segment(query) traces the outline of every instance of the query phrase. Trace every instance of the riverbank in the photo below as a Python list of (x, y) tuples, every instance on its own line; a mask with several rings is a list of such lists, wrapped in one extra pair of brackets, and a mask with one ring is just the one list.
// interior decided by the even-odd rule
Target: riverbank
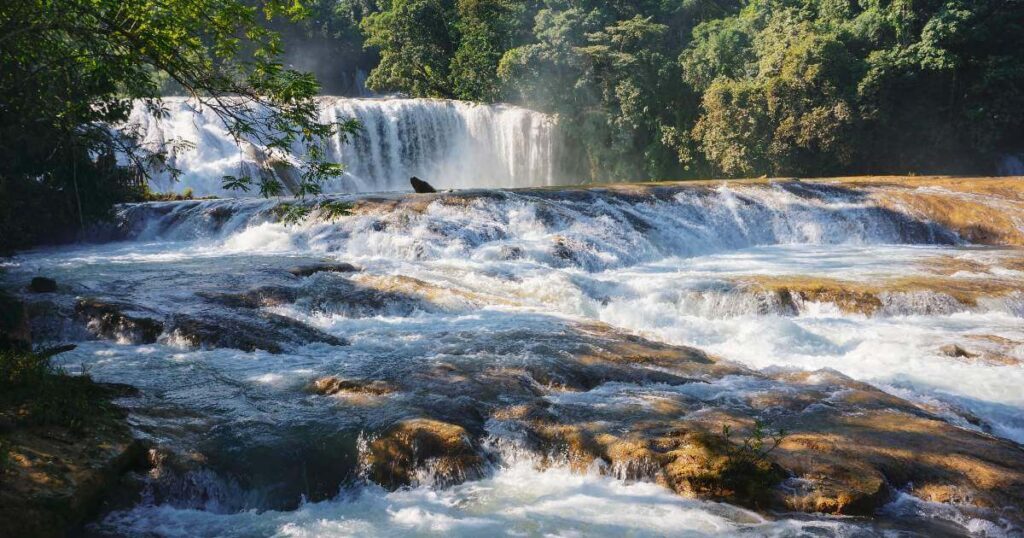
[(97, 514), (104, 499), (119, 483), (125, 471), (146, 465), (146, 449), (134, 438), (125, 412), (112, 404), (112, 400), (133, 393), (130, 387), (94, 383), (88, 376), (69, 376), (50, 364), (52, 355), (68, 348), (30, 352), (24, 307), (17, 301), (5, 295), (0, 297), (3, 319), (0, 325), (0, 383), (0, 536), (60, 537)]

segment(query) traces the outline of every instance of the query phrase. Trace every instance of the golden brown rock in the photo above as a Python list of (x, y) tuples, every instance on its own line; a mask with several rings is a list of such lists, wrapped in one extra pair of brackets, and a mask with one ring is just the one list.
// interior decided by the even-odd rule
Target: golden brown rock
[(373, 395), (378, 396), (388, 394), (394, 392), (395, 388), (386, 382), (378, 380), (373, 380), (369, 381), (345, 379), (335, 376), (329, 376), (317, 379), (310, 384), (309, 391), (322, 395), (353, 394)]
[(484, 462), (466, 430), (462, 426), (425, 418), (403, 420), (385, 431), (376, 439), (370, 442), (365, 462), (374, 481), (388, 488), (394, 488), (417, 483), (417, 473), (425, 471), (431, 474), (432, 481), (438, 485), (454, 484), (480, 475)]

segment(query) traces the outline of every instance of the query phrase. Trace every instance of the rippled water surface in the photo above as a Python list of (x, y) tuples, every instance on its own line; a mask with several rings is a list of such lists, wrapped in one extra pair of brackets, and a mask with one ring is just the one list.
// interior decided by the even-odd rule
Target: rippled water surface
[[(117, 300), (155, 317), (173, 314), (218, 315), (226, 308), (208, 297), (275, 285), (296, 290), (291, 298), (261, 310), (298, 320), (351, 343), (345, 347), (317, 343), (289, 346), (283, 353), (191, 348), (168, 334), (148, 346), (89, 339), (69, 327), (61, 336), (83, 339), (78, 349), (61, 357), (65, 368), (141, 388), (141, 396), (124, 400), (139, 433), (174, 452), (202, 454), (203, 469), (103, 518), (90, 533), (172, 536), (525, 535), (567, 536), (620, 535), (953, 535), (968, 532), (1013, 533), (998, 522), (973, 518), (947, 507), (900, 496), (876, 521), (782, 515), (767, 517), (727, 505), (683, 499), (654, 484), (619, 480), (600, 472), (572, 473), (566, 465), (542, 468), (500, 428), (489, 431), (490, 471), (484, 478), (445, 488), (432, 486), (427, 476), (418, 487), (391, 492), (361, 482), (358, 456), (364, 433), (435, 404), (430, 385), (380, 401), (312, 396), (304, 387), (320, 376), (415, 378), (439, 363), (528, 367), (568, 348), (576, 325), (597, 322), (657, 341), (692, 346), (752, 368), (833, 369), (926, 407), (955, 424), (1024, 443), (1024, 366), (1024, 300), (1018, 293), (958, 307), (937, 294), (894, 294), (873, 314), (844, 311), (829, 303), (804, 303), (795, 311), (783, 309), (748, 284), (753, 278), (799, 276), (878, 284), (954, 260), (967, 267), (987, 267), (985, 275), (953, 270), (949, 278), (1023, 279), (1024, 273), (999, 264), (1019, 251), (968, 246), (941, 231), (875, 209), (853, 195), (798, 196), (786, 189), (722, 189), (705, 198), (678, 196), (639, 202), (617, 198), (555, 199), (514, 194), (359, 213), (336, 222), (287, 226), (270, 221), (266, 202), (202, 202), (126, 209), (131, 240), (97, 245), (38, 250), (15, 258), (7, 277), (16, 283), (42, 273), (61, 282), (67, 309), (75, 296)], [(701, 386), (607, 385), (560, 396), (581, 405), (604, 406), (673, 389), (716, 406), (737, 395), (774, 389), (741, 377)], [(940, 350), (946, 344), (987, 346), (998, 340), (1003, 361), (959, 360)], [(286, 268), (326, 260), (350, 262), (363, 271), (293, 277)]]

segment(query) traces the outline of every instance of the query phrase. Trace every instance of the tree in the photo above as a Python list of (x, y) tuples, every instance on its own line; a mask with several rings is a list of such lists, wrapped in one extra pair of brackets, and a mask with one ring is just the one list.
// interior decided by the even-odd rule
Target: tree
[(370, 74), (367, 84), (370, 88), (379, 91), (397, 91), (420, 97), (449, 97), (452, 93), (448, 76), (450, 59), (456, 48), (456, 35), (453, 20), (453, 6), (450, 0), (392, 0), (382, 3), (382, 10), (371, 14), (362, 20), (361, 27), (366, 37), (365, 46), (379, 49), (380, 61)]
[(476, 101), (497, 101), (503, 93), (497, 70), (501, 58), (506, 51), (520, 44), (529, 38), (527, 19), (534, 9), (526, 2), (518, 0), (458, 0), (456, 7), (456, 28), (458, 35), (458, 46), (451, 60), (450, 71), (452, 93), (455, 98)]
[[(295, 20), (307, 14), (300, 4), (282, 0), (265, 0), (253, 5), (236, 0), (25, 0), (0, 3), (0, 189), (20, 197), (41, 196), (77, 200), (79, 222), (83, 222), (90, 210), (83, 207), (83, 179), (97, 186), (108, 176), (110, 158), (102, 166), (95, 156), (118, 154), (130, 160), (138, 172), (167, 167), (167, 154), (181, 148), (143, 148), (130, 131), (119, 131), (109, 128), (125, 121), (135, 101), (144, 100), (153, 115), (165, 114), (159, 98), (167, 80), (202, 106), (213, 110), (236, 138), (264, 146), (271, 155), (305, 148), (298, 194), (315, 194), (324, 178), (340, 173), (339, 165), (327, 161), (322, 141), (336, 133), (351, 133), (356, 125), (321, 123), (314, 98), (319, 86), (311, 75), (288, 69), (280, 63), (281, 45), (278, 35), (261, 24), (260, 19), (279, 17)], [(247, 189), (255, 185), (264, 196), (282, 193), (282, 186), (272, 173), (253, 178), (242, 174), (224, 179), (228, 187)], [(13, 213), (27, 200), (7, 198), (1, 219), (8, 226), (20, 221)]]

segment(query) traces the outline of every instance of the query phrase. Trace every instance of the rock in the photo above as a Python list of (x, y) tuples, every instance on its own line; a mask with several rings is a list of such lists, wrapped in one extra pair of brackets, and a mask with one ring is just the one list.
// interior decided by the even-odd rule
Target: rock
[(263, 286), (241, 293), (198, 292), (197, 295), (213, 302), (234, 308), (244, 308), (251, 309), (284, 305), (294, 303), (298, 297), (298, 292), (296, 288), (281, 286)]
[(118, 486), (125, 472), (146, 467), (146, 447), (134, 438), (122, 414), (97, 411), (85, 433), (77, 433), (62, 426), (18, 426), (3, 433), (9, 464), (0, 476), (0, 536), (63, 537), (96, 514), (107, 494)]
[(261, 350), (276, 354), (284, 351), (284, 344), (301, 345), (317, 342), (340, 346), (349, 344), (343, 339), (331, 335), (288, 317), (265, 312), (257, 312), (256, 316), (206, 313), (199, 316), (176, 315), (171, 318), (169, 333), (193, 347), (220, 348), (232, 348), (249, 352)]
[(312, 264), (296, 266), (288, 269), (288, 272), (297, 277), (306, 277), (319, 272), (338, 272), (342, 273), (359, 272), (361, 269), (351, 264), (342, 262), (325, 262)]
[(36, 293), (51, 293), (57, 291), (57, 285), (55, 280), (45, 277), (37, 276), (32, 279), (28, 287), (29, 291)]
[(956, 344), (946, 344), (939, 348), (940, 353), (949, 357), (958, 358), (974, 358), (978, 356), (978, 354), (970, 352)]
[(80, 299), (76, 304), (76, 314), (87, 323), (87, 328), (94, 334), (100, 337), (114, 339), (135, 344), (147, 344), (156, 342), (164, 328), (162, 323), (152, 318), (125, 313), (131, 307), (95, 299)]
[(437, 192), (430, 184), (414, 176), (410, 178), (410, 182), (413, 188), (415, 193), (433, 193)]
[(395, 388), (387, 382), (376, 380), (369, 381), (357, 380), (343, 379), (336, 376), (327, 376), (316, 380), (310, 384), (309, 391), (321, 395), (351, 394), (384, 395), (394, 392)]
[(32, 343), (28, 312), (24, 303), (0, 291), (0, 351), (11, 349), (25, 351), (30, 349)]
[(425, 418), (416, 418), (402, 421), (390, 427), (369, 444), (365, 462), (374, 481), (390, 489), (416, 483), (417, 472), (424, 469), (431, 473), (435, 485), (441, 486), (455, 484), (480, 476), (485, 462), (465, 429), (458, 425)]

